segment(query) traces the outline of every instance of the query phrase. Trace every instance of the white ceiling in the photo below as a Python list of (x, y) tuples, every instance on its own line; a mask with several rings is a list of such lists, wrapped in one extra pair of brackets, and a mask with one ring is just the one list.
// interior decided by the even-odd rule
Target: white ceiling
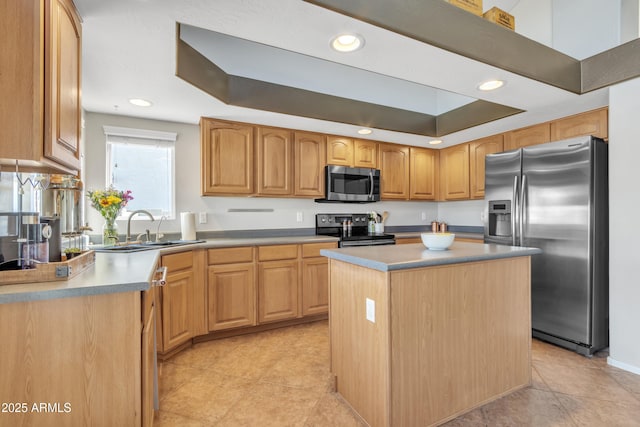
[[(372, 80), (359, 88), (370, 86), (369, 101), (389, 105), (411, 106), (411, 110), (429, 112), (429, 108), (446, 112), (447, 104), (477, 98), (525, 110), (520, 114), (445, 136), (442, 147), (607, 105), (609, 91), (605, 89), (582, 95), (577, 95), (471, 60), (298, 0), (74, 0), (83, 20), (83, 106), (86, 111), (107, 113), (197, 124), (201, 116), (213, 117), (345, 135), (356, 135), (356, 126), (248, 109), (226, 105), (175, 76), (176, 26), (178, 22), (367, 71)], [(278, 74), (278, 67), (273, 66), (277, 56), (243, 56), (228, 63), (241, 65), (233, 74), (258, 78), (263, 71), (281, 83), (294, 85), (296, 79), (311, 78), (310, 84), (327, 94), (331, 89), (320, 73), (303, 76), (289, 71)], [(365, 48), (351, 54), (337, 53), (328, 48), (331, 37), (346, 31), (357, 32), (366, 39)], [(413, 145), (425, 146), (430, 137), (376, 130), (367, 138)], [(440, 94), (433, 105), (424, 106), (416, 94), (428, 89), (425, 85), (460, 95), (450, 100)], [(490, 93), (482, 93), (476, 89), (478, 82), (497, 77), (508, 82), (503, 89)], [(485, 10), (495, 4), (507, 11), (518, 2), (513, 0), (485, 1)], [(149, 108), (134, 107), (126, 101), (134, 97), (152, 100), (153, 106)], [(375, 76), (391, 76), (395, 84), (376, 83)], [(333, 86), (343, 97), (347, 86)]]

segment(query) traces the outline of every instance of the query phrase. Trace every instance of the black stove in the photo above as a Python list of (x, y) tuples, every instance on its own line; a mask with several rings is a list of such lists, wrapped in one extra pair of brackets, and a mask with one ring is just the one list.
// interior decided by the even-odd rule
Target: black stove
[(369, 216), (366, 212), (358, 214), (316, 214), (316, 235), (326, 235), (340, 238), (339, 247), (358, 246), (385, 245), (390, 245), (395, 244), (395, 239), (393, 234), (383, 234), (370, 233), (368, 230), (368, 220)]

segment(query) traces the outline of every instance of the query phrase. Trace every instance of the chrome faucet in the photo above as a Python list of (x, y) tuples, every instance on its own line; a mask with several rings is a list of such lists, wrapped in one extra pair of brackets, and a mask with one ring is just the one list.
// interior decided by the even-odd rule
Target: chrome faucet
[(127, 227), (126, 240), (125, 240), (127, 243), (131, 241), (130, 225), (132, 217), (138, 213), (145, 214), (152, 220), (150, 221), (154, 221), (153, 215), (149, 212), (145, 210), (134, 210), (129, 216), (127, 222)]

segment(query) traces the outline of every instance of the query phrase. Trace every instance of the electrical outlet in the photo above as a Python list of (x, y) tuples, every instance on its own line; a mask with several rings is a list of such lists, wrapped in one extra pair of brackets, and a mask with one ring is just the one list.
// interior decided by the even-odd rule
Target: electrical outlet
[(425, 221), (426, 219), (427, 221), (427, 213), (425, 212), (421, 212), (421, 220)]
[(206, 224), (207, 222), (207, 213), (205, 212), (200, 212), (199, 215), (199, 223), (202, 224)]
[(371, 322), (375, 324), (375, 301), (371, 299), (367, 298), (366, 299), (366, 319)]
[(303, 222), (304, 218), (303, 212), (297, 212), (296, 215), (296, 221), (299, 222)]

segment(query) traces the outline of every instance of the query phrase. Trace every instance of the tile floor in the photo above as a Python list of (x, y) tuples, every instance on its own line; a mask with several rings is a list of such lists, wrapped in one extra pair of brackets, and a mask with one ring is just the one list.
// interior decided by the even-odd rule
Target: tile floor
[[(330, 380), (328, 368), (328, 325), (323, 321), (238, 337), (200, 343), (161, 364), (160, 393), (160, 410), (153, 426), (317, 426), (346, 427), (363, 425), (340, 398), (330, 391)], [(532, 346), (533, 382), (532, 386), (486, 405), (447, 423), (447, 427), (506, 426), (550, 426), (590, 427), (640, 426), (640, 376), (607, 365), (605, 352), (590, 359), (535, 339)]]

